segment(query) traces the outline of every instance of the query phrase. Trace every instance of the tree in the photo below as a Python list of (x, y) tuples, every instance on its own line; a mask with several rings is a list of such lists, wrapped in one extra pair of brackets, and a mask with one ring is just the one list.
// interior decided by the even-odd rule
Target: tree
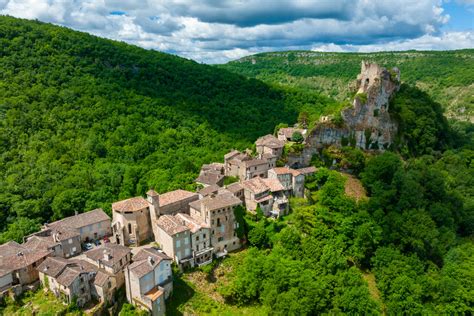
[(304, 138), (300, 131), (294, 131), (292, 135), (292, 141), (295, 142), (300, 143), (304, 141)]

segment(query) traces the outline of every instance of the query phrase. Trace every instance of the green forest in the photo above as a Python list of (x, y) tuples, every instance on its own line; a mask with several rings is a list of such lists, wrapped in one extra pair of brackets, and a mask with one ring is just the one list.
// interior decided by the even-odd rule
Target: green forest
[[(244, 149), (262, 135), (274, 132), (276, 126), (317, 119), (320, 115), (337, 111), (346, 101), (349, 82), (356, 78), (364, 54), (322, 54), (310, 52), (272, 53), (253, 56), (221, 66), (202, 65), (190, 60), (97, 37), (54, 25), (2, 16), (0, 26), (0, 241), (17, 240), (37, 229), (42, 223), (100, 207), (110, 213), (111, 202), (142, 194), (152, 187), (161, 193), (178, 188), (195, 190), (194, 181), (202, 164), (222, 160), (224, 154), (233, 148)], [(400, 67), (403, 85), (390, 104), (391, 115), (398, 121), (400, 131), (393, 151), (381, 154), (367, 153), (349, 147), (336, 151), (327, 150), (312, 160), (319, 169), (316, 175), (306, 181), (307, 199), (291, 199), (291, 214), (279, 220), (241, 214), (242, 232), (248, 241), (243, 260), (218, 289), (226, 304), (236, 310), (250, 307), (282, 315), (349, 314), (472, 314), (474, 310), (474, 125), (467, 121), (446, 119), (446, 111), (456, 112), (444, 87), (464, 89), (474, 83), (473, 50), (447, 52), (416, 52), (368, 54), (383, 64)], [(345, 193), (346, 175), (333, 169), (343, 166), (351, 170), (366, 190), (367, 197), (356, 201)], [(460, 107), (472, 110), (472, 92)], [(420, 83), (433, 82), (427, 89)], [(212, 313), (211, 306), (201, 313)]]
[(418, 88), (442, 105), (447, 116), (467, 121), (474, 122), (474, 96), (472, 92), (474, 88), (474, 49), (448, 51), (416, 51), (394, 52), (360, 53), (328, 53), (308, 51), (297, 51), (262, 53), (250, 56), (218, 66), (246, 76), (250, 78), (256, 78), (271, 84), (312, 93), (317, 92), (336, 99), (340, 101), (344, 101), (351, 97), (351, 84), (355, 79), (360, 70), (361, 61), (371, 61), (387, 67), (398, 67), (401, 71), (402, 82)]

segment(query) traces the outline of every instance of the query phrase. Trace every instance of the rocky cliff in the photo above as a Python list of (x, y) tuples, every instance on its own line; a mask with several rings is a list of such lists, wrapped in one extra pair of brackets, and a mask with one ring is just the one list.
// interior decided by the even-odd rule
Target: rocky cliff
[(355, 146), (365, 150), (385, 150), (392, 144), (397, 133), (397, 123), (391, 118), (388, 110), (390, 99), (400, 86), (400, 72), (397, 67), (388, 70), (374, 63), (362, 62), (361, 71), (357, 78), (356, 85), (356, 93), (351, 105), (341, 111), (340, 115), (332, 118), (324, 117), (309, 134), (306, 140), (306, 147), (301, 157), (293, 157), (293, 162), (289, 160), (289, 164), (307, 165), (313, 154), (323, 148), (331, 145), (340, 146)]

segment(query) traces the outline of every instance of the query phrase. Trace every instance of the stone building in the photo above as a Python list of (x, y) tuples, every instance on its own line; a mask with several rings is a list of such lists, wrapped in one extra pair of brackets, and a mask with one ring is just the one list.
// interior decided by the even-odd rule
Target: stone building
[(292, 141), (293, 134), (296, 132), (300, 132), (303, 137), (303, 139), (306, 135), (307, 130), (305, 129), (296, 128), (292, 127), (287, 127), (289, 128), (280, 128), (278, 132), (278, 140), (286, 142), (288, 141)]
[(130, 248), (117, 244), (109, 243), (105, 244), (90, 250), (84, 253), (85, 257), (92, 263), (109, 274), (115, 276), (117, 288), (119, 288), (123, 285), (125, 281), (124, 274), (124, 269), (129, 265), (131, 261), (132, 255)]
[(279, 140), (279, 139), (274, 136), (269, 134), (261, 137), (257, 139), (256, 144), (256, 149), (258, 154), (270, 154), (279, 158), (280, 158), (283, 152), (284, 144), (284, 142)]
[(242, 153), (236, 150), (233, 150), (224, 156), (224, 168), (225, 176), (239, 177), (240, 173), (240, 167), (242, 162), (248, 160), (252, 160), (251, 156), (247, 153)]
[(242, 201), (230, 193), (223, 193), (215, 195), (211, 195), (190, 204), (190, 216), (203, 222), (211, 228), (211, 244), (214, 249), (214, 253), (219, 257), (224, 255), (228, 252), (240, 248), (241, 244), (236, 232), (238, 225), (235, 219), (234, 210), (237, 206), (242, 205)]
[(267, 177), (268, 170), (275, 166), (266, 159), (252, 159), (250, 160), (246, 160), (241, 163), (239, 167), (239, 177), (241, 181), (251, 179), (257, 177)]
[(201, 266), (212, 262), (213, 254), (213, 248), (211, 245), (211, 233), (210, 226), (198, 219), (194, 218), (189, 215), (180, 213), (175, 216), (177, 220), (181, 222), (185, 226), (189, 229), (190, 233), (190, 239), (191, 249), (193, 260), (193, 265)]
[(133, 305), (139, 308), (147, 310), (154, 316), (165, 315), (166, 310), (165, 299), (169, 297), (173, 290), (173, 283), (171, 265), (172, 259), (159, 250), (151, 247), (142, 249), (133, 257), (133, 263), (128, 266), (125, 271), (126, 289), (127, 300)]
[(287, 196), (304, 197), (304, 180), (305, 176), (300, 172), (296, 169), (292, 169), (287, 167), (277, 167), (269, 170), (268, 174), (268, 178), (273, 179), (278, 179), (284, 187)]
[(118, 244), (127, 246), (130, 245), (139, 245), (145, 241), (150, 239), (153, 237), (152, 224), (151, 220), (159, 206), (157, 196), (154, 195), (154, 191), (149, 191), (148, 200), (147, 200), (142, 197), (136, 197), (113, 203), (112, 206), (113, 218), (112, 227), (114, 235)]
[(184, 190), (175, 190), (159, 195), (159, 211), (156, 212), (158, 217), (162, 215), (174, 215), (178, 213), (185, 213), (189, 214), (189, 205), (190, 203), (199, 199), (199, 197), (196, 193)]
[(32, 249), (23, 245), (21, 245), (13, 241), (0, 245), (0, 271), (2, 271), (2, 285), (3, 289), (13, 288), (14, 294), (20, 294), (25, 290), (38, 281), (39, 277), (36, 267), (40, 265), (47, 257), (51, 255), (51, 251), (39, 249)]
[(44, 250), (51, 252), (52, 256), (67, 258), (75, 256), (82, 252), (81, 241), (81, 237), (78, 231), (72, 228), (59, 226), (51, 227), (44, 226), (42, 230), (26, 237), (25, 238), (24, 246), (29, 249)]
[(265, 216), (270, 216), (273, 208), (273, 198), (270, 189), (265, 182), (263, 178), (258, 177), (242, 182), (242, 186), (244, 190), (245, 205), (247, 210), (254, 212), (259, 208), (260, 208)]
[(180, 267), (193, 266), (192, 258), (190, 232), (189, 228), (174, 216), (170, 215), (162, 215), (156, 222), (157, 230), (156, 228), (157, 234), (155, 237), (156, 241), (167, 255), (173, 259)]

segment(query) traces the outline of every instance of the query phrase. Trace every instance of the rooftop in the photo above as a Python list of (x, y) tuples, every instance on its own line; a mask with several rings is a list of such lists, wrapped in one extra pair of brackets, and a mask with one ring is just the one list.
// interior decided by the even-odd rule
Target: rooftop
[(279, 140), (274, 136), (270, 134), (268, 134), (257, 139), (256, 141), (256, 145), (259, 146), (265, 146), (271, 148), (283, 148), (284, 146), (284, 142)]
[(239, 205), (242, 203), (237, 197), (230, 193), (221, 193), (223, 194), (211, 195), (199, 200), (189, 204), (194, 208), (200, 211), (203, 208), (207, 210), (212, 210)]
[(263, 178), (257, 177), (246, 181), (242, 182), (242, 186), (246, 189), (256, 194), (262, 193), (269, 190), (269, 188)]
[(133, 258), (134, 262), (129, 266), (129, 270), (133, 273), (139, 278), (145, 275), (154, 270), (155, 267), (163, 260), (167, 260), (172, 261), (172, 259), (162, 252), (155, 248), (144, 248), (139, 251)]
[(278, 179), (272, 179), (264, 178), (263, 181), (270, 190), (272, 192), (277, 192), (285, 190), (285, 189), (281, 183)]
[(101, 208), (82, 213), (73, 216), (67, 217), (61, 220), (47, 224), (48, 227), (52, 227), (56, 229), (60, 229), (67, 230), (67, 228), (74, 228), (79, 229), (77, 228), (84, 227), (96, 223), (108, 220), (110, 220), (110, 218)]
[(198, 198), (197, 197), (197, 194), (193, 192), (188, 191), (179, 189), (180, 190), (176, 190), (165, 193), (161, 195), (160, 196), (159, 204), (160, 206), (161, 207), (175, 203), (184, 200), (194, 197)]
[(113, 211), (124, 212), (133, 212), (141, 210), (147, 207), (149, 207), (150, 203), (142, 197), (141, 196), (139, 197), (135, 197), (113, 203), (112, 206)]
[(243, 187), (241, 183), (236, 182), (231, 184), (230, 184), (225, 188), (228, 190), (233, 193), (235, 193), (243, 189)]
[(206, 172), (201, 173), (195, 181), (199, 183), (210, 185), (216, 185), (225, 177), (222, 174), (210, 171), (206, 171)]
[(51, 252), (47, 250), (35, 249), (30, 249), (13, 241), (11, 241), (4, 244), (0, 245), (0, 269), (13, 270), (23, 269), (32, 264), (35, 263), (51, 254)]
[(174, 216), (184, 225), (189, 228), (192, 233), (194, 233), (198, 231), (202, 228), (209, 228), (209, 226), (203, 222), (192, 217), (187, 214), (182, 213), (178, 213), (178, 214)]
[(247, 160), (243, 162), (243, 163), (246, 168), (254, 166), (266, 164), (268, 163), (267, 159), (250, 159), (252, 160)]
[(279, 135), (283, 135), (287, 138), (292, 138), (294, 132), (300, 132), (302, 135), (306, 132), (304, 131), (306, 130), (297, 128), (289, 127), (287, 128), (283, 128), (279, 129), (278, 133)]
[(205, 197), (213, 193), (217, 193), (219, 191), (220, 187), (214, 184), (209, 186), (208, 186), (198, 191), (199, 194)]
[(161, 215), (156, 222), (157, 225), (162, 229), (169, 235), (171, 236), (184, 231), (189, 230), (189, 228), (188, 227), (183, 225), (177, 218), (171, 215)]
[(78, 259), (67, 259), (55, 257), (47, 257), (37, 268), (37, 270), (50, 276), (56, 279), (57, 282), (62, 285), (68, 287), (73, 283), (75, 279), (81, 275), (82, 273), (97, 272), (98, 268), (92, 264), (84, 260)]
[[(100, 260), (103, 264), (108, 266), (112, 266), (131, 253), (130, 248), (117, 244), (111, 243), (107, 243), (84, 253), (90, 259), (96, 261)], [(106, 254), (109, 256), (104, 256)]]
[(311, 173), (315, 173), (317, 170), (317, 168), (313, 166), (311, 166), (309, 167), (297, 169), (301, 174), (306, 175)]

